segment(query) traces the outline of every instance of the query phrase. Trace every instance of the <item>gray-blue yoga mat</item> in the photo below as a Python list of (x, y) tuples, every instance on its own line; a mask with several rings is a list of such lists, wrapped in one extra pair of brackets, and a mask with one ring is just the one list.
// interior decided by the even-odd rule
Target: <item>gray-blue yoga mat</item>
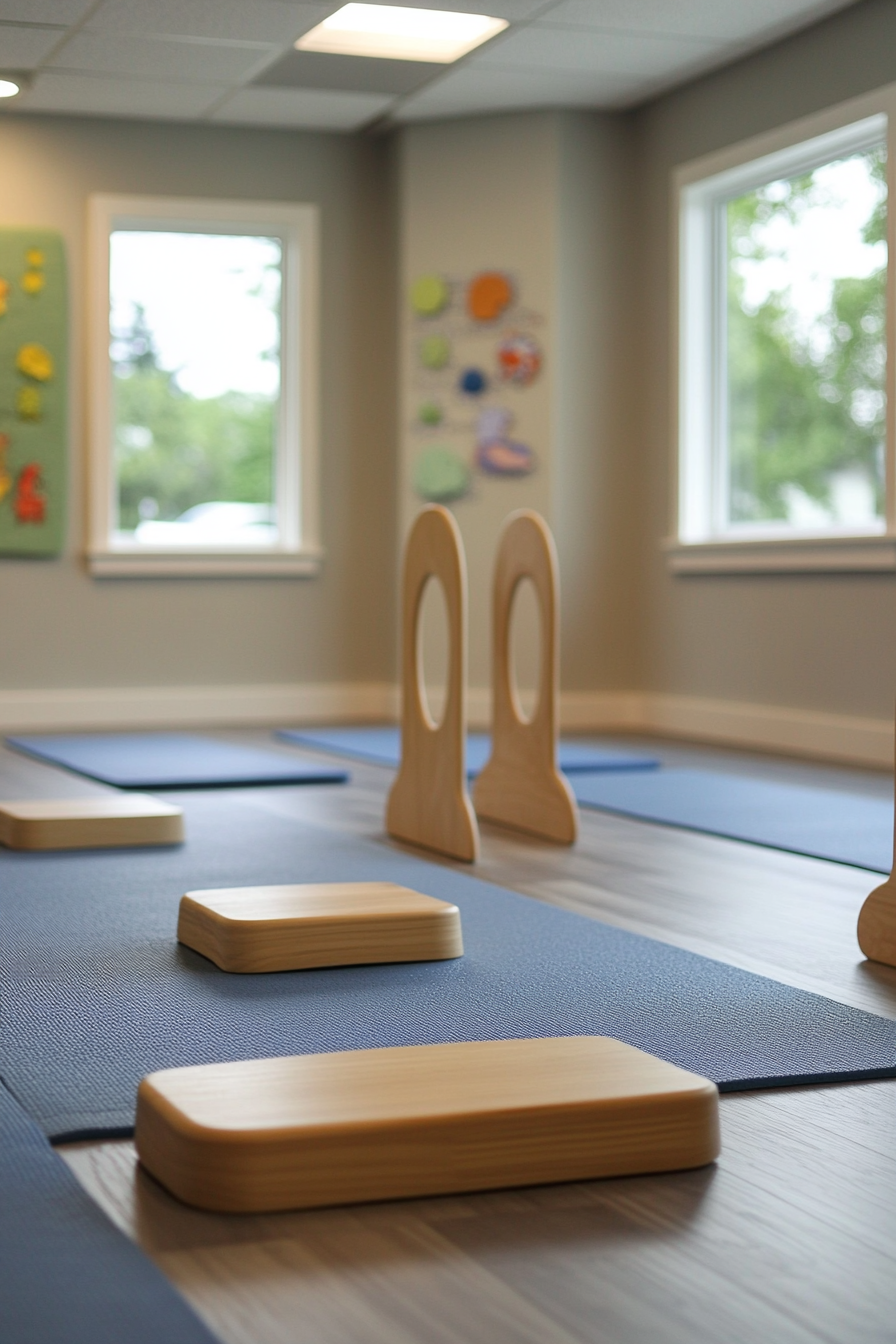
[[(590, 1033), (611, 1035), (715, 1080), (724, 1090), (896, 1075), (896, 1023), (529, 899), (381, 844), (306, 825), (272, 812), (263, 796), (246, 794), (183, 794), (188, 840), (180, 850), (44, 853), (0, 852), (0, 983), (4, 984), (0, 1024), (0, 1073), (26, 1109), (53, 1138), (126, 1134), (132, 1127), (136, 1086), (145, 1072), (166, 1067), (273, 1055), (445, 1041)], [(174, 941), (179, 898), (186, 890), (233, 885), (340, 880), (391, 880), (459, 905), (466, 953), (460, 960), (257, 975), (229, 975)]]
[(570, 781), (580, 804), (641, 819), (888, 873), (892, 865), (894, 806), (891, 801), (832, 790), (767, 781), (747, 776), (686, 769), (668, 769), (650, 775), (618, 777), (576, 774)]
[(216, 1344), (213, 1337), (166, 1280), (160, 1271), (107, 1219), (4, 1086), (0, 1083), (0, 1336), (5, 1344), (200, 1344)]
[(349, 774), (307, 759), (293, 761), (277, 752), (226, 743), (209, 738), (179, 733), (72, 734), (8, 737), (7, 744), (25, 754), (121, 789), (165, 789), (239, 787), (255, 785), (345, 783)]
[[(315, 729), (280, 729), (275, 735), (283, 741), (315, 748), (337, 755), (382, 765), (397, 767), (400, 760), (400, 729), (395, 726), (356, 726)], [(568, 774), (580, 771), (636, 771), (656, 769), (660, 763), (657, 758), (611, 746), (598, 746), (582, 742), (561, 740), (558, 753), (559, 769)], [(483, 733), (469, 733), (467, 740), (467, 774), (472, 777), (484, 768), (490, 753), (490, 736)]]

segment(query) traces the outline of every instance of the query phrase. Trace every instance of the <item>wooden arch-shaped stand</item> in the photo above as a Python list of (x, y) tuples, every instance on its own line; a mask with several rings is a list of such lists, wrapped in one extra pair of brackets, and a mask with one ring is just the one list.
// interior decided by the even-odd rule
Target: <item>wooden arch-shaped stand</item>
[[(493, 722), (491, 758), (474, 784), (473, 798), (477, 816), (562, 844), (574, 844), (578, 829), (578, 808), (569, 785), (557, 767), (558, 716), (557, 691), (559, 660), (559, 591), (557, 561), (552, 534), (543, 519), (534, 511), (522, 510), (512, 514), (505, 523), (495, 567), (493, 594)], [(513, 599), (519, 583), (528, 576), (537, 592), (541, 616), (540, 632), (541, 652), (538, 701), (530, 721), (523, 720), (511, 681), (510, 624)]]
[[(467, 574), (461, 534), (452, 513), (440, 506), (429, 506), (418, 515), (407, 542), (404, 559), (402, 625), (402, 747), (399, 771), (388, 800), (385, 826), (391, 836), (470, 863), (477, 860), (479, 843), (478, 826), (467, 789), (466, 768), (466, 668)], [(430, 576), (441, 582), (447, 609), (449, 647), (448, 676), (445, 707), (441, 723), (434, 724), (424, 706), (418, 638), (423, 592)]]
[(894, 858), (893, 869), (888, 879), (869, 894), (862, 907), (858, 921), (857, 935), (860, 948), (868, 959), (896, 967), (896, 847), (894, 847)]

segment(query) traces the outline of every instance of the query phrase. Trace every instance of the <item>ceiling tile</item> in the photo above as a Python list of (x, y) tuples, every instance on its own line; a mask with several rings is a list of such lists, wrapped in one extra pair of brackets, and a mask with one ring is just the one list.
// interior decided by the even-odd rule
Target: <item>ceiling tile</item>
[(356, 92), (400, 94), (409, 92), (445, 69), (445, 65), (426, 62), (359, 57), (291, 50), (253, 80), (254, 86), (317, 89), (331, 89)]
[(282, 0), (142, 0), (106, 0), (85, 25), (85, 31), (108, 33), (172, 36), (281, 44), (290, 43), (339, 7), (338, 0), (332, 3), (287, 3)]
[(357, 129), (384, 112), (394, 102), (391, 97), (368, 94), (312, 90), (265, 89), (255, 87), (238, 90), (214, 114), (213, 121), (237, 124), (348, 131)]
[(546, 24), (645, 33), (690, 36), (726, 41), (759, 36), (771, 29), (808, 25), (824, 15), (852, 4), (855, 0), (675, 0), (675, 4), (667, 0), (564, 0), (543, 16)]
[(66, 27), (81, 20), (91, 7), (95, 0), (0, 0), (0, 22), (43, 23), (58, 25)]
[(647, 76), (663, 75), (703, 59), (713, 51), (713, 43), (690, 38), (664, 37), (617, 32), (605, 33), (583, 30), (551, 29), (540, 25), (519, 30), (470, 58), (469, 64), (477, 68), (493, 68), (578, 70)]
[(106, 36), (81, 32), (71, 38), (53, 58), (50, 68), (124, 74), (156, 79), (228, 83), (253, 73), (265, 56), (266, 48), (126, 36)]
[(0, 70), (24, 70), (37, 65), (60, 41), (65, 31), (57, 28), (19, 27), (12, 25), (0, 25)]
[[(504, 18), (512, 23), (527, 20), (546, 8), (546, 0), (382, 0), (383, 3), (395, 4), (405, 7), (448, 10), (467, 13), (484, 14), (491, 17)], [(341, 7), (342, 0), (336, 0), (329, 12)]]
[(633, 87), (640, 82), (639, 77), (628, 77), (617, 72), (556, 71), (551, 69), (510, 71), (497, 68), (480, 69), (468, 64), (401, 103), (394, 113), (395, 120), (406, 121), (505, 110), (521, 110), (526, 108), (582, 106), (593, 107), (612, 107), (629, 97)]
[(52, 72), (38, 74), (33, 88), (26, 91), (9, 106), (8, 112), (61, 112), (74, 114), (127, 116), (139, 118), (183, 120), (201, 115), (216, 97), (225, 91), (206, 84), (169, 83)]

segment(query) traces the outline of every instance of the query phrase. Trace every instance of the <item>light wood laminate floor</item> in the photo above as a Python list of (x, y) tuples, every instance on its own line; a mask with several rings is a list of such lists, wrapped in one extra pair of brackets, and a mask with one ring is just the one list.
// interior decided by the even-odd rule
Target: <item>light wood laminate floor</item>
[[(210, 1216), (179, 1205), (137, 1167), (130, 1142), (84, 1143), (60, 1149), (90, 1194), (162, 1268), (221, 1339), (231, 1344), (482, 1344), (794, 1344), (811, 1341), (891, 1344), (896, 1337), (896, 1081), (724, 1096), (721, 1101), (723, 1152), (717, 1166), (695, 1172), (275, 1216)], [(544, 900), (896, 1018), (896, 971), (863, 962), (855, 941), (857, 909), (876, 879), (868, 872), (585, 811), (578, 846), (567, 852), (485, 827), (478, 875)], [(244, 803), (380, 839), (390, 770), (354, 764), (349, 787), (245, 790)], [(882, 776), (670, 747), (668, 758), (882, 793), (890, 786)], [(97, 787), (4, 752), (0, 754), (0, 797), (95, 792)], [(228, 734), (233, 740), (261, 741), (262, 735)]]

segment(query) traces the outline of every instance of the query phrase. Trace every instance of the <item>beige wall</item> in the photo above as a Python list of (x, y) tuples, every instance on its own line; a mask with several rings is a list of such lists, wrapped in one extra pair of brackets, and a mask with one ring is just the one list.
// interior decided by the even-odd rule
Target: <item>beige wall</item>
[[(38, 117), (0, 119), (0, 223), (57, 226), (67, 238), (72, 279), (73, 338), (70, 529), (66, 555), (50, 562), (0, 559), (0, 689), (377, 682), (395, 677), (397, 545), (417, 505), (407, 485), (409, 402), (398, 420), (398, 315), (410, 278), (424, 270), (508, 266), (525, 276), (526, 302), (548, 317), (548, 361), (529, 429), (543, 455), (543, 471), (526, 482), (488, 482), (476, 505), (457, 504), (471, 567), (471, 682), (487, 685), (489, 575), (498, 526), (507, 510), (528, 503), (549, 515), (557, 535), (563, 588), (563, 685), (573, 691), (633, 690), (889, 718), (896, 681), (896, 575), (672, 577), (659, 546), (669, 527), (674, 449), (669, 428), (670, 316), (669, 180), (673, 166), (896, 79), (896, 3), (868, 0), (808, 31), (629, 114), (543, 112), (460, 120), (409, 127), (391, 139)], [(83, 567), (84, 376), (83, 372), (85, 199), (92, 190), (317, 201), (323, 215), (322, 456), (325, 567), (317, 579), (95, 580)]]
[[(592, 690), (630, 686), (634, 675), (633, 557), (628, 433), (625, 377), (631, 341), (631, 164), (627, 123), (624, 118), (595, 114), (543, 112), (457, 120), (408, 128), (401, 137), (401, 262), (404, 341), (402, 463), (399, 491), (402, 537), (422, 504), (412, 490), (412, 467), (422, 439), (413, 422), (417, 402), (416, 347), (420, 325), (413, 320), (406, 294), (416, 276), (432, 272), (463, 279), (486, 267), (505, 270), (518, 278), (524, 305), (546, 318), (538, 333), (546, 352), (543, 372), (530, 390), (500, 393), (499, 400), (516, 410), (518, 436), (538, 451), (538, 472), (521, 480), (475, 477), (471, 494), (451, 505), (463, 534), (470, 576), (470, 681), (473, 688), (487, 687), (490, 675), (490, 592), (492, 567), (501, 525), (508, 512), (525, 506), (547, 516), (558, 540), (563, 598), (562, 681), (564, 688)], [(473, 434), (457, 437), (458, 452), (471, 450)], [(521, 647), (522, 681), (534, 664)]]
[[(40, 562), (0, 558), (0, 689), (212, 685), (386, 680), (394, 676), (394, 550), (395, 540), (394, 417), (395, 360), (392, 184), (388, 141), (346, 136), (81, 119), (7, 117), (0, 120), (0, 224), (38, 224), (63, 231), (71, 274), (72, 352), (69, 529), (65, 556)], [(84, 447), (85, 220), (87, 196), (93, 191), (317, 202), (322, 215), (322, 529), (326, 557), (322, 574), (314, 579), (96, 580), (84, 568)]]
[(640, 685), (653, 691), (866, 716), (890, 717), (896, 685), (896, 574), (675, 577), (666, 572), (659, 543), (669, 530), (673, 461), (669, 408), (670, 364), (670, 174), (673, 166), (896, 80), (896, 5), (890, 0), (873, 0), (853, 7), (810, 30), (653, 103), (634, 116), (639, 182), (640, 272), (635, 404), (640, 414), (639, 542), (646, 568), (638, 602), (643, 627)]

